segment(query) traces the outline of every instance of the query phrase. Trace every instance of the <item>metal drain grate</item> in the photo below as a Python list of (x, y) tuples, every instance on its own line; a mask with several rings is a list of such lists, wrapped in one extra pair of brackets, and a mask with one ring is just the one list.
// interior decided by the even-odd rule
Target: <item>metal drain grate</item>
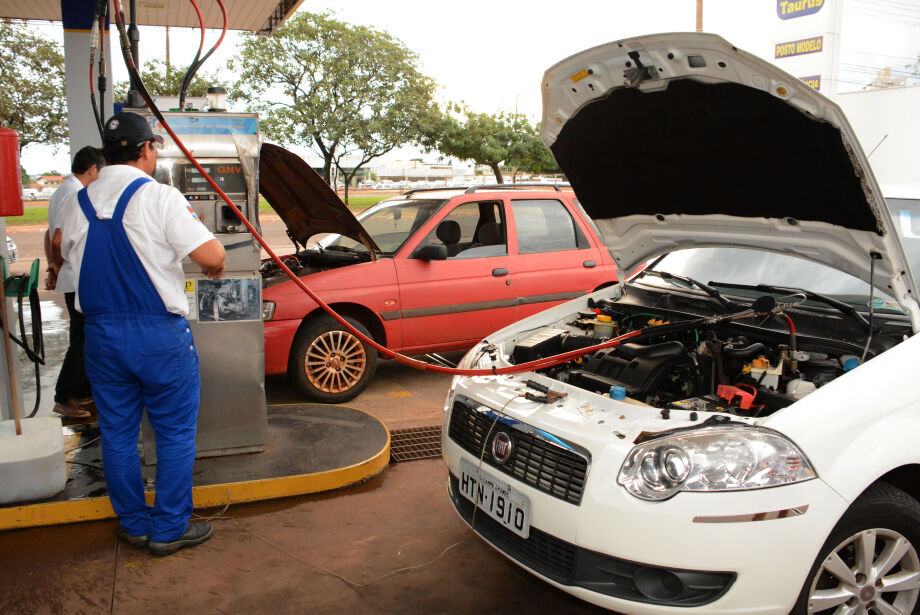
[(441, 456), (441, 442), (442, 432), (441, 425), (391, 431), (391, 441), (390, 445), (391, 461), (396, 462), (430, 458)]

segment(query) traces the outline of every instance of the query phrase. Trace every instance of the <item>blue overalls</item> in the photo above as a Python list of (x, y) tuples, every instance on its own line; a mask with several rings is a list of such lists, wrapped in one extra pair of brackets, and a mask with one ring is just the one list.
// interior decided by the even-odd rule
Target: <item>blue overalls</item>
[[(138, 188), (151, 179), (138, 177), (121, 194), (111, 219), (98, 219), (85, 188), (78, 192), (79, 205), (90, 223), (78, 281), (79, 302), (86, 319), (85, 359), (101, 430), (104, 472), (112, 505), (125, 531), (134, 536), (148, 535), (151, 541), (168, 542), (184, 534), (192, 511), (192, 480), (200, 385), (197, 353), (186, 318), (168, 311), (128, 239), (122, 221), (127, 204)], [(156, 499), (153, 508), (146, 504), (137, 445), (142, 412), (144, 407), (157, 436)]]

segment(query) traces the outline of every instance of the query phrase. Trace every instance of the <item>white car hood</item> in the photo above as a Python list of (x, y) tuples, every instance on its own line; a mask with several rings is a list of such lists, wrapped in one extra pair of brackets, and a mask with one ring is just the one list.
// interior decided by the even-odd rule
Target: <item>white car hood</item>
[(920, 311), (909, 266), (890, 214), (856, 136), (839, 107), (795, 77), (713, 35), (700, 33), (650, 34), (585, 50), (551, 67), (544, 75), (542, 138), (569, 179), (584, 208), (595, 221), (620, 269), (628, 272), (652, 257), (682, 248), (725, 245), (757, 248), (808, 258), (869, 281), (874, 260), (874, 284), (896, 298), (910, 314), (916, 331), (920, 325)]

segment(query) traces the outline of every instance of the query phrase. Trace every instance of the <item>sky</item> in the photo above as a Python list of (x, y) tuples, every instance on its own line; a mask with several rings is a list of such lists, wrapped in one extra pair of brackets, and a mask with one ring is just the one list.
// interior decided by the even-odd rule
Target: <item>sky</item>
[[(340, 20), (389, 32), (419, 56), (420, 69), (440, 85), (439, 96), (442, 100), (462, 101), (478, 112), (518, 111), (539, 122), (541, 113), (540, 81), (546, 68), (584, 49), (627, 37), (658, 32), (694, 31), (696, 22), (696, 0), (570, 0), (567, 4), (547, 1), (444, 0), (434, 9), (430, 0), (339, 0), (305, 0), (300, 10), (333, 12)], [(905, 65), (916, 61), (920, 48), (920, 0), (844, 0), (841, 53), (840, 91), (857, 90), (870, 81), (880, 67), (891, 66), (894, 74), (906, 73)], [(772, 60), (777, 0), (704, 0), (703, 31), (718, 34), (738, 47)], [(38, 145), (25, 148), (21, 164), (30, 173), (69, 168), (68, 149), (64, 147), (55, 154), (50, 147)], [(171, 62), (176, 65), (189, 62), (200, 36), (197, 30), (170, 27)], [(141, 27), (140, 60), (165, 59), (165, 28)], [(238, 35), (230, 32), (222, 46), (203, 67), (200, 72), (227, 71), (224, 64), (233, 56)], [(60, 24), (33, 22), (29, 26), (46, 37), (62, 40)], [(125, 80), (127, 73), (120, 58), (114, 58), (114, 79)], [(205, 41), (209, 46), (219, 34), (209, 30)], [(408, 158), (413, 150), (401, 150), (391, 156)]]

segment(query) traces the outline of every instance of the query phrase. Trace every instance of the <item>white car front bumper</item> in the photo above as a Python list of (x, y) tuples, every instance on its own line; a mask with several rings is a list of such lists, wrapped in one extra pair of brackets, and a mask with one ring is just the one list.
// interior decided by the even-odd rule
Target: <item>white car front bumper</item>
[[(680, 493), (667, 501), (651, 502), (636, 499), (615, 482), (629, 443), (620, 442), (591, 453), (584, 489), (577, 504), (549, 494), (549, 482), (537, 480), (524, 482), (483, 455), (482, 472), (510, 484), (514, 492), (530, 499), (530, 536), (524, 540), (478, 510), (473, 530), (510, 559), (555, 586), (582, 599), (625, 614), (693, 613), (722, 614), (786, 614), (794, 603), (820, 547), (848, 504), (820, 479), (777, 488), (725, 493)], [(444, 425), (443, 456), (451, 473), (447, 489), (459, 515), (470, 525), (474, 505), (457, 490), (461, 458), (478, 467), (480, 458), (451, 438), (449, 412)]]

